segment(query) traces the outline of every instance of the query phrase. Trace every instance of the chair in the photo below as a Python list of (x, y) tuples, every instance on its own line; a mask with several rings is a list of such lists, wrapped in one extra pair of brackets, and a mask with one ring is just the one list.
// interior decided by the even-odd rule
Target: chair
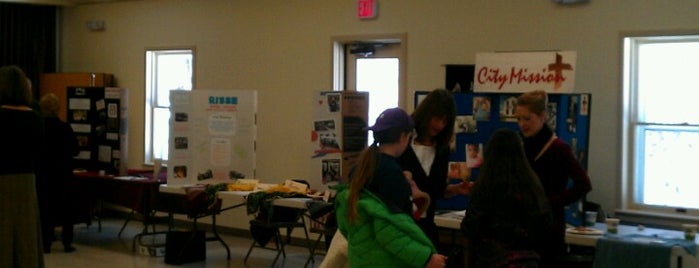
[[(253, 241), (243, 261), (246, 263), (253, 249), (258, 248), (278, 251), (272, 264), (273, 267), (281, 254), (286, 259), (285, 249), (285, 245), (289, 243), (291, 231), (295, 228), (302, 228), (304, 232), (307, 241), (309, 241), (309, 237), (304, 218), (305, 210), (303, 209), (275, 206), (273, 202), (261, 207), (255, 219), (250, 221), (250, 228), (253, 239)], [(283, 238), (280, 229), (286, 229), (287, 235), (286, 242)], [(276, 247), (272, 248), (266, 246), (272, 238)]]
[[(337, 230), (337, 223), (335, 215), (334, 204), (322, 201), (308, 202), (308, 212), (304, 215), (309, 219), (310, 227), (309, 232), (312, 233), (318, 234), (317, 238), (313, 243), (308, 245), (310, 255), (306, 262), (304, 267), (307, 267), (311, 262), (315, 262), (315, 255), (324, 255), (327, 251), (327, 249), (332, 238)], [(325, 237), (323, 251), (319, 252), (316, 250), (320, 249), (320, 244), (323, 237)]]

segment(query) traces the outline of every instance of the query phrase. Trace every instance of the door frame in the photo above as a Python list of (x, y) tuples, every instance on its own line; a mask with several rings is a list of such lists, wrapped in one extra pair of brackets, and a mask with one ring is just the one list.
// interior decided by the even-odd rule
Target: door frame
[[(394, 34), (379, 34), (357, 35), (336, 36), (332, 37), (332, 47), (333, 55), (332, 59), (333, 73), (332, 83), (334, 91), (353, 90), (355, 88), (346, 88), (347, 84), (354, 84), (354, 82), (350, 83), (346, 82), (347, 73), (346, 66), (345, 47), (350, 44), (359, 42), (366, 43), (385, 43), (400, 44), (398, 49), (399, 61), (399, 78), (398, 80), (399, 94), (398, 98), (400, 107), (404, 109), (411, 107), (412, 101), (412, 97), (408, 94), (407, 85), (407, 33), (396, 33)], [(381, 57), (379, 53), (376, 57)]]

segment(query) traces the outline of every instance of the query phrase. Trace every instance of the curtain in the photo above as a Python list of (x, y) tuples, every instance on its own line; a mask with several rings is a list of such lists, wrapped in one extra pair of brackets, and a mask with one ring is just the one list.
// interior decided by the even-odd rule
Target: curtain
[(11, 65), (16, 65), (22, 68), (32, 82), (34, 97), (38, 99), (39, 81), (39, 74), (56, 71), (56, 48), (57, 16), (58, 8), (54, 6), (10, 3), (0, 3), (0, 66)]

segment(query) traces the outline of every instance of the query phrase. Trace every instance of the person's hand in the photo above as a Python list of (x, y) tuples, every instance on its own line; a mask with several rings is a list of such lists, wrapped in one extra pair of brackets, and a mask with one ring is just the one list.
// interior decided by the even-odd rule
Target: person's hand
[(412, 177), (413, 177), (411, 172), (407, 170), (403, 171), (403, 174), (404, 176), (407, 180), (412, 182)]
[(459, 184), (458, 191), (459, 194), (468, 195), (470, 195), (471, 191), (472, 188), (474, 183), (470, 181), (464, 181)]
[(446, 267), (446, 262), (448, 258), (444, 255), (438, 254), (436, 253), (431, 255), (430, 259), (426, 266), (426, 268), (441, 268)]

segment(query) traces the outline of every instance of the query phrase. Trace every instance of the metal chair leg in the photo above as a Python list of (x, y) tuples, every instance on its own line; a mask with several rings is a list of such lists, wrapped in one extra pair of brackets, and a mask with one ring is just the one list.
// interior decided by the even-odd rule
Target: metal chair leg
[(251, 252), (255, 246), (256, 241), (253, 238), (253, 241), (244, 259), (244, 263), (246, 263), (251, 253)]
[(284, 258), (286, 258), (285, 249), (284, 243), (282, 239), (281, 233), (277, 230), (275, 237), (275, 244), (277, 249), (277, 253), (275, 258), (271, 266), (274, 267), (278, 259), (280, 254), (282, 254)]
[(135, 214), (135, 210), (131, 210), (127, 218), (123, 224), (118, 234), (118, 237), (120, 237), (122, 233), (125, 229), (127, 225), (132, 218)]

